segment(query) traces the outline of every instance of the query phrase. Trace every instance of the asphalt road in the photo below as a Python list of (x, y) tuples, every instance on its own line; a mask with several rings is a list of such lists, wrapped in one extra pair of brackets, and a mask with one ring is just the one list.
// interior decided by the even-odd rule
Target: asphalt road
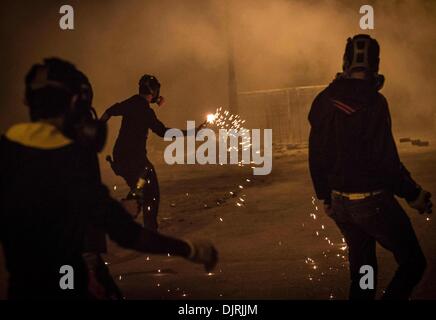
[[(307, 149), (277, 152), (273, 161), (273, 172), (267, 176), (253, 176), (251, 169), (234, 166), (166, 165), (155, 161), (160, 181), (162, 198), (159, 219), (162, 233), (188, 239), (211, 239), (219, 250), (220, 262), (213, 274), (206, 274), (202, 267), (177, 257), (146, 255), (123, 249), (110, 242), (109, 253), (105, 258), (112, 273), (127, 299), (346, 299), (348, 287), (346, 252), (341, 236), (333, 222), (323, 214), (321, 208), (316, 209), (317, 203), (312, 201), (313, 191), (307, 168)], [(407, 209), (428, 260), (428, 266), (425, 276), (413, 295), (413, 299), (436, 299), (436, 228), (435, 219), (429, 221), (412, 210)], [(400, 151), (403, 161), (419, 182), (436, 196), (436, 150), (432, 147), (416, 147), (400, 145)], [(378, 247), (380, 292), (387, 285), (395, 270), (395, 261), (390, 253)], [(113, 191), (115, 197), (122, 198), (127, 191), (121, 179), (113, 175), (106, 163), (101, 163), (104, 181)], [(7, 275), (3, 263), (0, 263), (0, 297), (5, 297)]]
[[(181, 258), (140, 254), (122, 249), (111, 243), (107, 258), (112, 274), (128, 299), (346, 299), (348, 287), (348, 266), (345, 247), (340, 233), (332, 221), (324, 215), (318, 203), (313, 201), (313, 191), (307, 167), (307, 149), (276, 153), (273, 163), (273, 172), (268, 176), (253, 176), (250, 169), (236, 166), (171, 166), (157, 164), (162, 196), (160, 218), (161, 232), (178, 237), (193, 239), (211, 239), (220, 252), (220, 262), (213, 274), (206, 274), (201, 266), (195, 265)], [(425, 217), (408, 208), (408, 212), (428, 260), (427, 272), (413, 295), (413, 299), (436, 299), (436, 225), (434, 220), (427, 221)], [(400, 145), (402, 160), (420, 183), (436, 196), (436, 150), (432, 148), (406, 146)], [(387, 284), (395, 271), (395, 262), (391, 254), (378, 246), (379, 265), (379, 294)], [(103, 165), (104, 179), (111, 187), (118, 185), (114, 195), (121, 198), (127, 190), (120, 179), (116, 177)]]

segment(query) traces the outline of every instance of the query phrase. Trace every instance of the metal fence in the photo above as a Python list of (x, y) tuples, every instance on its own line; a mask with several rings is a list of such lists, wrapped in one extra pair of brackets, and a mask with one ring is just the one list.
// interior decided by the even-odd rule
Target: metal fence
[(308, 142), (309, 126), (307, 118), (310, 107), (314, 99), (319, 92), (327, 86), (318, 84), (317, 86), (308, 86), (278, 89), (243, 92), (238, 93), (238, 112), (242, 118), (246, 120), (245, 126), (248, 128), (255, 128), (264, 129), (268, 128), (273, 130), (273, 142), (277, 144), (296, 144)]

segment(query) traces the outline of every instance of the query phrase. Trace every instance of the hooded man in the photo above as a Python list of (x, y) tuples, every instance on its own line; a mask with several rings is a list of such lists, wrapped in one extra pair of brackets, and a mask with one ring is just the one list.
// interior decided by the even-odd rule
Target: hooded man
[[(425, 269), (426, 261), (408, 217), (394, 196), (406, 199), (410, 206), (422, 213), (430, 213), (432, 205), (430, 199), (431, 195), (417, 184), (400, 160), (392, 133), (390, 115), (387, 100), (379, 91), (383, 85), (384, 77), (378, 74), (379, 66), (379, 46), (376, 40), (367, 35), (357, 35), (347, 40), (344, 57), (343, 70), (330, 85), (315, 98), (310, 111), (309, 120), (311, 127), (309, 142), (309, 164), (313, 183), (318, 199), (324, 201), (325, 212), (335, 221), (342, 233), (348, 246), (351, 278), (350, 299), (374, 299), (376, 293), (377, 273), (376, 242), (388, 250), (392, 252), (399, 266), (384, 295), (384, 299), (408, 299), (415, 285), (420, 281)], [(361, 288), (359, 284), (362, 276), (360, 272), (362, 266), (370, 266), (374, 272), (374, 288)]]

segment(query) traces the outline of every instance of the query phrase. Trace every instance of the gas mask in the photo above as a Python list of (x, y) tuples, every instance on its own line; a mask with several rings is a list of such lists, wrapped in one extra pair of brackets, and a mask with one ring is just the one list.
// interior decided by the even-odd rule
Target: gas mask
[[(370, 74), (369, 81), (373, 82), (374, 86), (377, 91), (380, 91), (383, 87), (385, 82), (385, 78), (384, 75), (376, 73), (375, 73), (371, 75)], [(340, 73), (337, 73), (335, 79), (350, 79), (350, 76), (344, 72)]]
[(81, 84), (79, 95), (73, 96), (70, 110), (66, 113), (63, 130), (64, 134), (82, 145), (93, 149), (98, 152), (102, 151), (106, 142), (107, 132), (107, 127), (106, 123), (99, 120), (95, 110), (92, 106), (92, 89), (89, 83), (87, 81)]
[(350, 78), (352, 71), (364, 71), (367, 75), (367, 79), (373, 82), (376, 89), (381, 90), (385, 81), (385, 77), (378, 73), (380, 60), (379, 55), (380, 50), (377, 41), (368, 35), (361, 34), (355, 36), (352, 38), (348, 38), (343, 59), (343, 73), (339, 73), (336, 77), (343, 78)]
[(151, 103), (156, 103), (159, 101), (160, 93), (160, 86), (161, 86), (157, 78), (151, 75), (145, 75), (140, 79), (139, 84), (139, 90), (140, 94), (142, 94), (146, 95), (151, 94), (152, 98)]

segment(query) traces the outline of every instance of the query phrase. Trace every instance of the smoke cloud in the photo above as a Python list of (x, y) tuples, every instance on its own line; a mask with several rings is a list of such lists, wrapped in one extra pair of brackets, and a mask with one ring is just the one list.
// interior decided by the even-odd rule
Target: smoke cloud
[[(432, 45), (436, 39), (436, 3), (432, 1), (362, 1), (242, 0), (227, 1), (217, 0), (168, 0), (150, 1), (130, 0), (126, 1), (69, 1), (75, 10), (75, 31), (61, 31), (58, 25), (61, 2), (41, 1), (30, 3), (26, 1), (16, 1), (3, 4), (1, 24), (3, 49), (2, 54), (0, 130), (3, 131), (14, 122), (27, 120), (27, 111), (22, 101), (24, 75), (33, 63), (41, 61), (43, 57), (58, 56), (73, 62), (88, 75), (94, 86), (96, 107), (100, 115), (109, 106), (136, 93), (138, 80), (143, 73), (155, 74), (163, 84), (162, 93), (167, 99), (168, 105), (158, 110), (158, 114), (168, 125), (185, 126), (187, 120), (203, 121), (206, 114), (228, 104), (228, 76), (229, 48), (232, 46), (238, 91), (309, 85), (328, 84), (341, 67), (346, 38), (363, 31), (359, 29), (359, 7), (364, 4), (372, 4), (375, 11), (375, 29), (367, 33), (379, 40), (381, 47), (381, 72), (387, 77), (383, 92), (390, 102), (395, 127), (406, 130), (422, 127), (423, 122), (435, 126), (436, 49)], [(116, 129), (111, 128), (111, 138), (115, 135)]]

